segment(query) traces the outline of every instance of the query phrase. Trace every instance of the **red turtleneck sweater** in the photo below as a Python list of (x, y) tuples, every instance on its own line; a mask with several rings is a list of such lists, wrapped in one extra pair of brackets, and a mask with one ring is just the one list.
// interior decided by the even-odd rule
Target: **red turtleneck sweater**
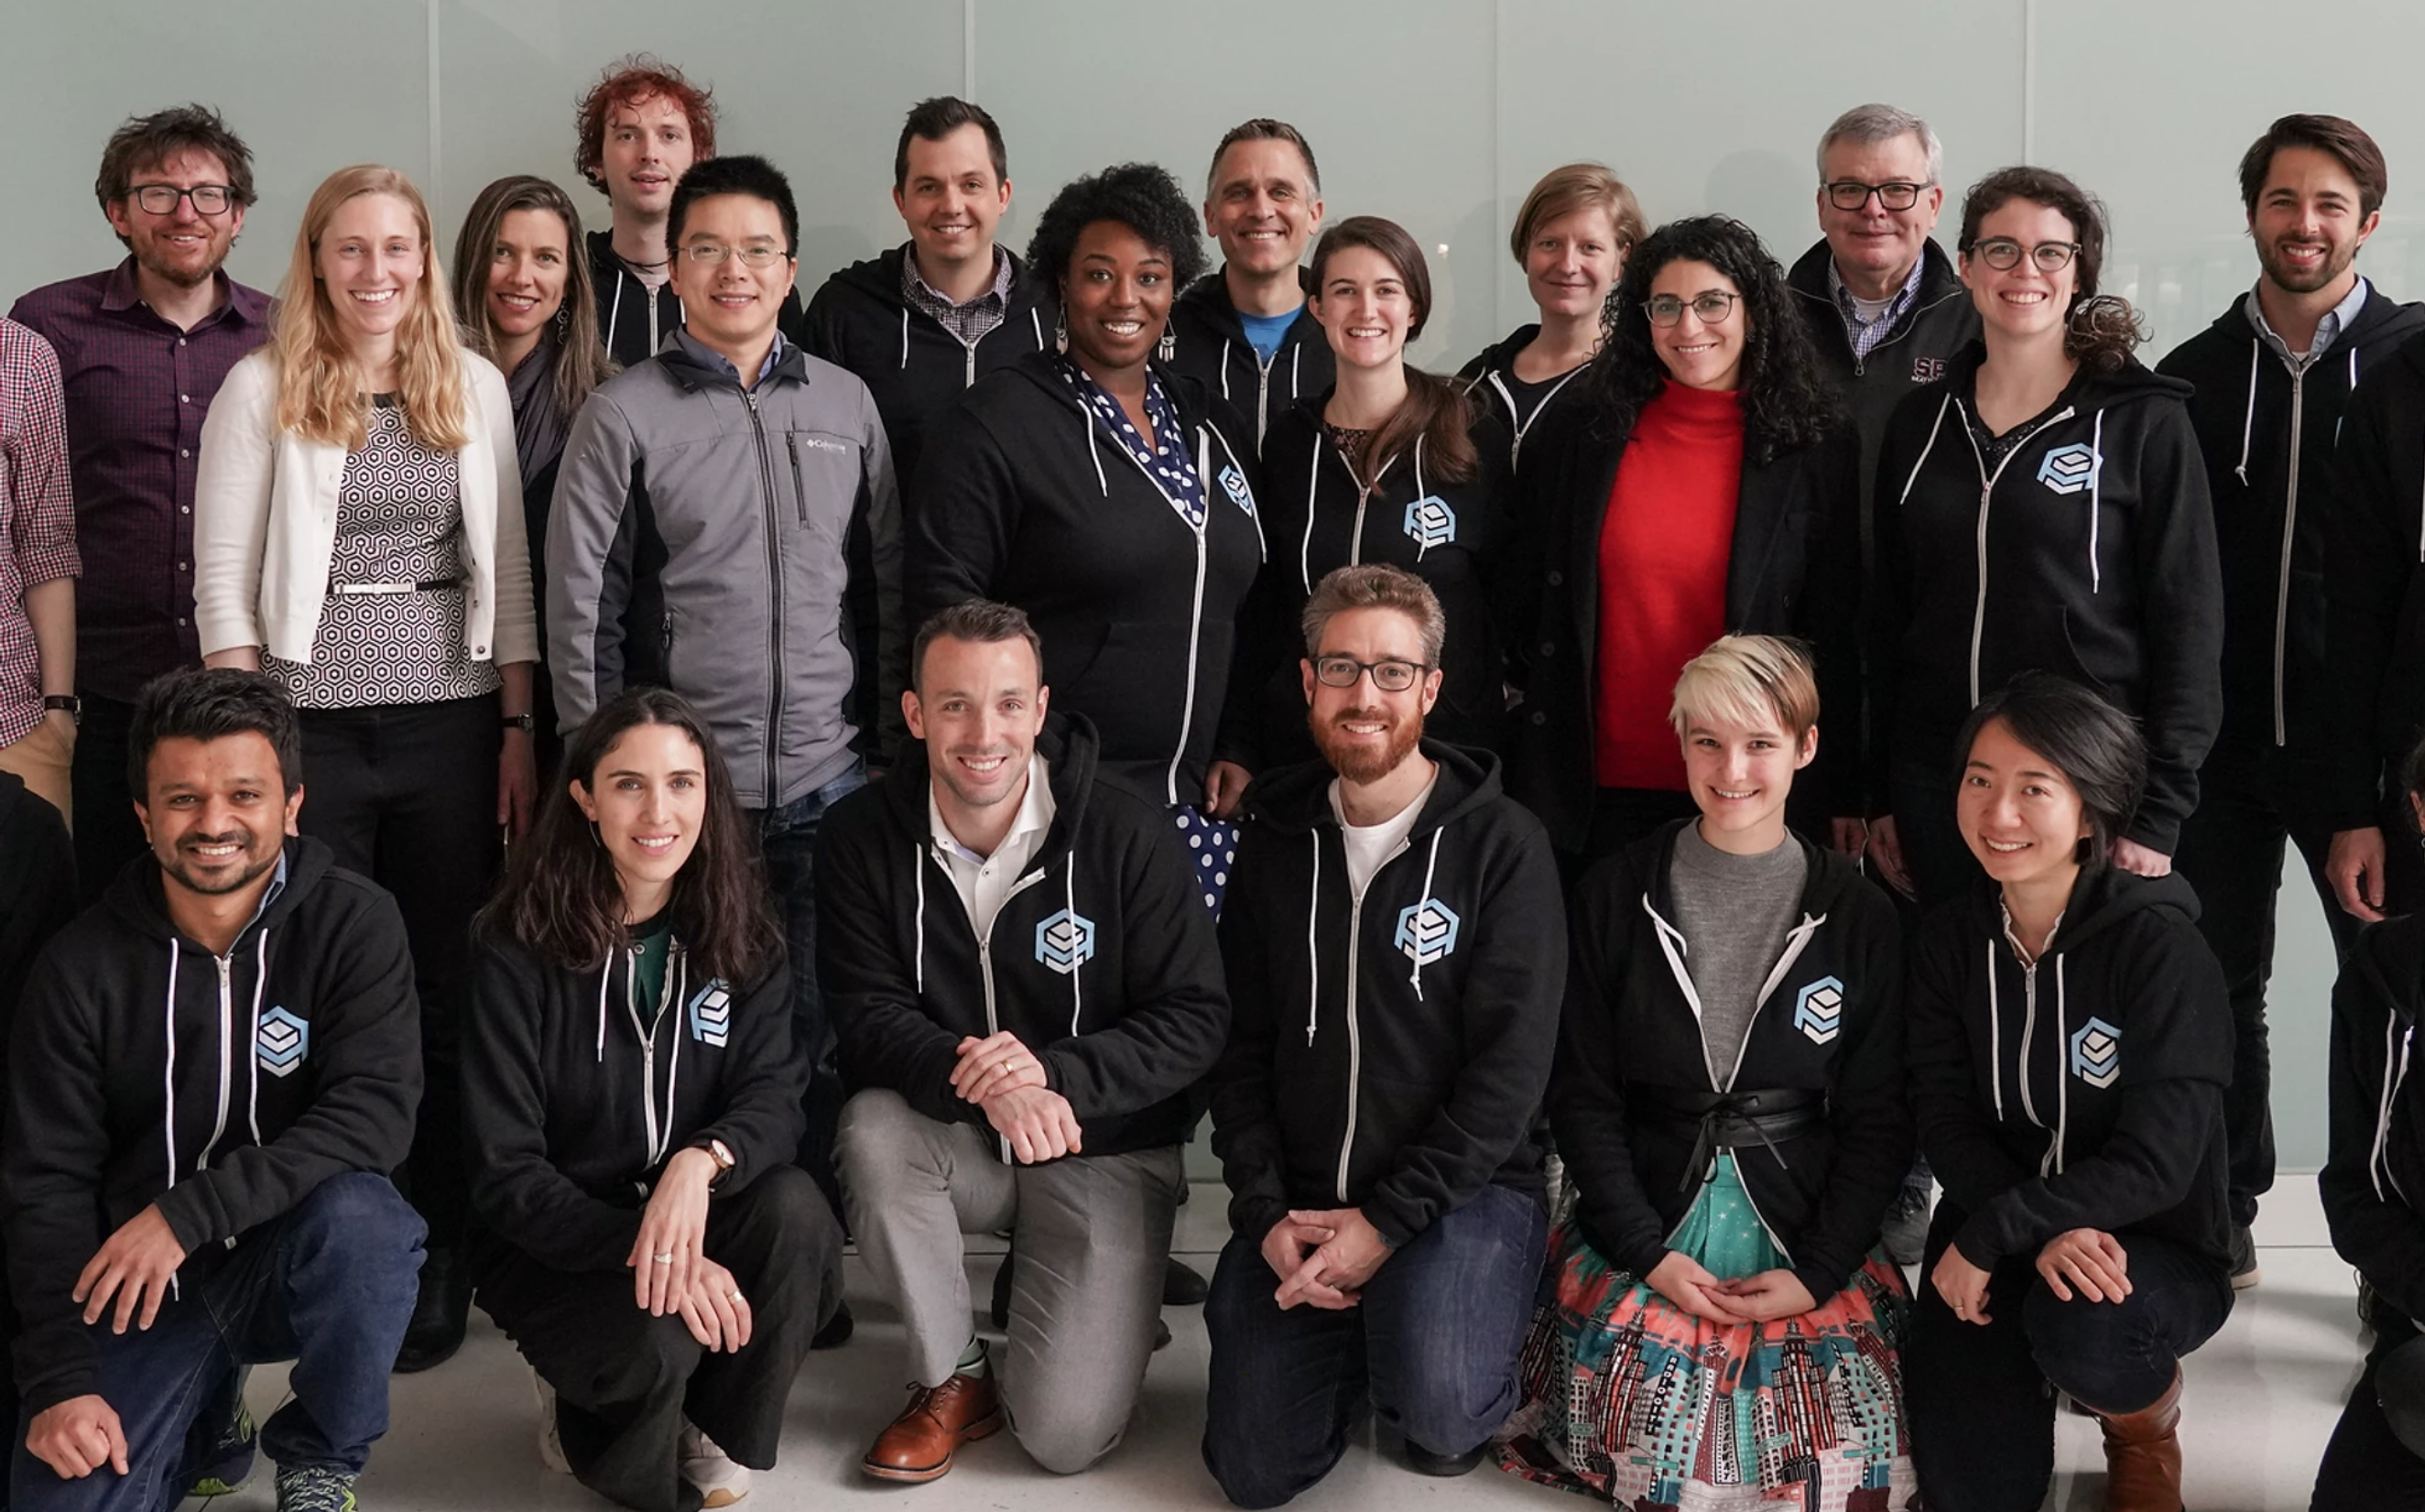
[(1744, 430), (1739, 394), (1695, 390), (1667, 380), (1661, 394), (1645, 407), (1629, 439), (1613, 485), (1598, 543), (1598, 632), (1594, 713), (1596, 781), (1603, 787), (1683, 791), (1687, 782), (1678, 739), (1668, 722), (1674, 686), (1682, 666), (1726, 632), (1726, 582), (1742, 466)]

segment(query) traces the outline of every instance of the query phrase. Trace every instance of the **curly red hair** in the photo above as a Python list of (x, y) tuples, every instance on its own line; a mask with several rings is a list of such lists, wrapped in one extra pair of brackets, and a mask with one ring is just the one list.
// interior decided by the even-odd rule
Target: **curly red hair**
[(575, 166), (586, 182), (602, 193), (606, 188), (601, 172), (605, 132), (610, 115), (616, 108), (634, 106), (652, 99), (664, 98), (675, 104), (686, 116), (696, 159), (715, 156), (715, 108), (709, 89), (690, 84), (680, 70), (649, 53), (634, 53), (608, 66), (596, 85), (576, 103), (579, 142)]

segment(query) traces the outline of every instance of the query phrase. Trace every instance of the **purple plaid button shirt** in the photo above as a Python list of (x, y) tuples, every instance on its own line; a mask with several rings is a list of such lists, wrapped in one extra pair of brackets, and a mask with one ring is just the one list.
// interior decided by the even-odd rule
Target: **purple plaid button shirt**
[(38, 647), (22, 602), (29, 588), (79, 572), (59, 364), (51, 347), (38, 333), (12, 320), (0, 320), (0, 748), (13, 744), (34, 730), (44, 715)]
[(146, 681), (161, 672), (201, 660), (193, 609), (192, 511), (202, 426), (212, 398), (233, 365), (266, 341), (271, 302), (265, 295), (218, 275), (222, 303), (190, 331), (182, 331), (141, 301), (131, 257), (114, 268), (37, 289), (19, 299), (10, 316), (42, 335), (56, 352), (64, 387), (78, 540), (90, 569), (78, 586), (78, 691), (129, 702)]

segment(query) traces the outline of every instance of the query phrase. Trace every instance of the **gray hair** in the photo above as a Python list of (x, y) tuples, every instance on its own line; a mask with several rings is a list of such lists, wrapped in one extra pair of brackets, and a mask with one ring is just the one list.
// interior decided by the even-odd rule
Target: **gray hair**
[(1943, 146), (1939, 137), (1924, 120), (1907, 111), (1882, 104), (1872, 103), (1855, 106), (1838, 117), (1822, 137), (1815, 155), (1822, 183), (1826, 179), (1825, 156), (1829, 149), (1839, 141), (1876, 145), (1908, 134), (1918, 137), (1925, 151), (1929, 185), (1942, 183)]

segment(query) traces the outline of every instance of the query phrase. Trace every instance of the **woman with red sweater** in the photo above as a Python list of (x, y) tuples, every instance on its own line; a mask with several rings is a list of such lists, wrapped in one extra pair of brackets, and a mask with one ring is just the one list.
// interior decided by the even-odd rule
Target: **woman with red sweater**
[[(1694, 811), (1668, 716), (1670, 692), (1684, 663), (1723, 634), (1802, 635), (1820, 641), (1823, 687), (1853, 681), (1857, 541), (1831, 524), (1850, 516), (1857, 484), (1857, 446), (1822, 379), (1778, 265), (1747, 226), (1726, 217), (1674, 221), (1651, 234), (1629, 259), (1616, 293), (1616, 323), (1581, 404), (1566, 407), (1519, 481), (1518, 564), (1502, 611), (1522, 695), (1510, 759), (1512, 791), (1542, 818), (1575, 869)], [(1793, 814), (1806, 828), (1823, 831), (1826, 805), (1817, 785)]]

